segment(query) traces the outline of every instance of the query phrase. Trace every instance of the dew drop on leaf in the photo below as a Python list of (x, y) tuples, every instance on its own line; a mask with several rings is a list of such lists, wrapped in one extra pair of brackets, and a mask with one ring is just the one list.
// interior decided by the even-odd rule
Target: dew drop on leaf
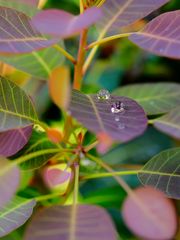
[(121, 123), (118, 124), (118, 129), (121, 130), (125, 129), (125, 124)]
[(111, 112), (114, 113), (120, 113), (124, 112), (125, 108), (124, 110), (124, 104), (121, 102), (116, 102), (112, 104), (111, 107)]
[(105, 89), (102, 89), (98, 92), (97, 97), (98, 99), (102, 100), (106, 100), (110, 99), (111, 96), (110, 95), (109, 91)]
[(120, 119), (119, 116), (115, 116), (115, 120), (117, 123)]

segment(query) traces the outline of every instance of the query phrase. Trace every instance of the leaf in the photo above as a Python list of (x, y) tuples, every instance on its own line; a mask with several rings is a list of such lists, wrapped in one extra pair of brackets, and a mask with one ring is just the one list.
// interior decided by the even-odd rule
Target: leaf
[(78, 205), (74, 213), (72, 206), (55, 206), (44, 210), (39, 212), (34, 218), (29, 226), (25, 235), (25, 240), (56, 240), (54, 239), (63, 240), (91, 240), (89, 239), (97, 240), (101, 239), (106, 240), (117, 240), (117, 234), (112, 222), (109, 216), (103, 208), (95, 206), (89, 205)]
[(121, 96), (126, 96), (131, 98), (135, 100), (144, 108), (145, 112), (149, 115), (164, 113), (168, 112), (179, 105), (180, 103), (180, 85), (175, 83), (150, 83), (146, 84), (135, 84), (122, 87), (114, 91), (114, 94)]
[(33, 210), (33, 208), (35, 205), (35, 201), (30, 199), (26, 199), (19, 197), (15, 197), (8, 205), (3, 208), (0, 209), (0, 237), (2, 237), (6, 235), (19, 227), (25, 223), (31, 215)]
[[(109, 100), (98, 99), (97, 95), (86, 95), (79, 92), (75, 90), (73, 90), (69, 109), (71, 113), (71, 115), (75, 118), (91, 131), (97, 134), (101, 133), (105, 133), (110, 137), (115, 140), (125, 142), (130, 140), (142, 134), (145, 130), (147, 126), (147, 119), (143, 110), (136, 102), (128, 98), (123, 97), (119, 97), (112, 95)], [(124, 111), (117, 113), (112, 113), (112, 106), (121, 104), (121, 102), (124, 106)]]
[(83, 0), (83, 4), (85, 9), (89, 8), (90, 7), (95, 6), (99, 7), (103, 5), (106, 0)]
[[(19, 169), (15, 166), (8, 171), (0, 173), (0, 208), (8, 202), (9, 202), (15, 193), (18, 187), (20, 179), (20, 174)], [(1, 157), (0, 160), (0, 168), (2, 169), (6, 168), (10, 166), (10, 162), (6, 159)]]
[(29, 126), (21, 129), (11, 130), (1, 133), (0, 134), (0, 156), (4, 156), (7, 157), (11, 156), (15, 154), (24, 147), (27, 143), (32, 133), (32, 126)]
[[(44, 132), (39, 132), (33, 131), (33, 133), (28, 143), (25, 147), (18, 155), (23, 156), (28, 155), (26, 154), (34, 153), (41, 150), (49, 150), (54, 149), (58, 152), (58, 148), (60, 150), (58, 147), (59, 146), (55, 144), (50, 141), (49, 140)], [(45, 151), (43, 155), (43, 152), (41, 156), (39, 156), (35, 157), (27, 161), (26, 161), (20, 165), (23, 170), (31, 170), (36, 169), (42, 166), (47, 163), (49, 159), (55, 155), (56, 153), (49, 153), (51, 152), (46, 153), (46, 151)]]
[(0, 77), (0, 128), (0, 132), (5, 132), (3, 131), (11, 130), (17, 128), (21, 128), (30, 125), (38, 120), (35, 110), (30, 98), (26, 95), (24, 91), (11, 81), (4, 78)]
[(7, 53), (11, 54), (26, 53), (31, 52), (35, 50), (38, 50), (49, 47), (57, 42), (57, 40), (53, 39), (49, 40), (40, 34), (36, 29), (31, 26), (30, 22), (30, 18), (23, 13), (10, 8), (2, 7), (0, 7), (0, 20), (1, 24), (0, 33), (0, 53), (7, 54)]
[(143, 18), (169, 1), (170, 0), (144, 0), (146, 1), (138, 0), (107, 0), (102, 6), (101, 8), (104, 14), (102, 15), (104, 16), (98, 23), (98, 25), (101, 31), (101, 35), (104, 37), (108, 32), (110, 35), (120, 33), (120, 28), (124, 27), (131, 24), (136, 21)]
[(0, 6), (6, 7), (18, 10), (18, 11), (22, 12), (28, 16), (31, 17), (38, 11), (37, 6), (38, 0), (36, 1), (37, 0), (32, 1), (34, 0), (7, 0), (9, 1), (5, 0), (0, 0)]
[(7, 56), (0, 56), (0, 60), (8, 64), (13, 66), (18, 69), (27, 73), (37, 78), (46, 79), (48, 79), (53, 69), (59, 65), (64, 61), (64, 56), (60, 55), (58, 51), (52, 47), (36, 52), (32, 52), (28, 54), (19, 55)]
[[(84, 29), (87, 28), (93, 24), (102, 16), (101, 14), (101, 10), (98, 8), (93, 8), (87, 9), (84, 13), (78, 16), (76, 16), (62, 10), (46, 10), (42, 11), (32, 18), (32, 24), (42, 33), (60, 37), (62, 38), (66, 38), (76, 34), (80, 32)], [(58, 23), (60, 22), (61, 24)]]
[(177, 199), (180, 199), (180, 148), (176, 148), (172, 149), (166, 150), (153, 157), (142, 169), (139, 173), (138, 176), (141, 182), (145, 185), (153, 186), (166, 194), (169, 197)]
[(154, 120), (154, 126), (158, 129), (178, 139), (180, 139), (180, 108), (175, 108), (167, 114), (161, 117)]
[[(134, 190), (136, 197), (140, 199), (142, 204), (146, 208), (146, 212), (141, 209), (131, 195), (128, 196), (123, 205), (122, 212), (124, 221), (130, 230), (140, 239), (152, 239), (156, 240), (161, 239), (174, 239), (177, 229), (177, 216), (175, 207), (172, 201), (164, 196), (164, 194), (150, 187), (141, 187)], [(149, 212), (149, 214), (146, 213)]]
[(180, 10), (176, 10), (178, 11), (174, 11), (162, 14), (154, 19), (148, 24), (145, 27), (142, 31), (130, 35), (129, 39), (134, 43), (140, 47), (155, 54), (162, 56), (180, 59), (180, 30), (179, 26), (180, 20)]
[(58, 107), (63, 109), (67, 109), (68, 105), (69, 105), (70, 97), (71, 84), (70, 79), (70, 69), (66, 66), (60, 66), (53, 70), (53, 71), (51, 74), (49, 82), (49, 89), (51, 97), (53, 101)]

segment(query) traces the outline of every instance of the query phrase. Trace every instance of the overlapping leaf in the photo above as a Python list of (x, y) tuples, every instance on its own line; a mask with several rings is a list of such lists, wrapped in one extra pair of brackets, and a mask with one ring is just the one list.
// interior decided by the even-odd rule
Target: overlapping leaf
[[(143, 110), (135, 101), (125, 97), (120, 97), (112, 95), (110, 99), (106, 100), (98, 99), (97, 95), (87, 95), (83, 94), (78, 91), (74, 90), (72, 94), (72, 98), (71, 100), (69, 109), (73, 117), (74, 117), (86, 127), (91, 131), (97, 134), (101, 133), (105, 133), (110, 137), (115, 140), (125, 142), (130, 140), (140, 135), (145, 131), (147, 124), (147, 119)], [(124, 111), (117, 113), (112, 113), (112, 106), (121, 104), (121, 102), (124, 106)]]
[(146, 26), (142, 31), (132, 34), (129, 38), (129, 39), (140, 47), (153, 53), (162, 56), (170, 57), (179, 59), (180, 57), (180, 30), (179, 26), (180, 22), (180, 10), (176, 10), (178, 11), (174, 11), (163, 14), (154, 19), (148, 24)]
[(33, 209), (34, 205), (35, 207), (35, 202), (34, 200), (30, 200), (18, 197), (15, 197), (8, 205), (2, 208), (0, 208), (0, 237), (2, 237), (6, 235), (16, 229), (22, 225), (28, 220), (32, 213)]
[(115, 34), (120, 33), (120, 28), (128, 25), (146, 16), (150, 13), (169, 1), (170, 0), (148, 0), (144, 1), (140, 0), (108, 0), (102, 5), (102, 9), (104, 13), (104, 17), (100, 20), (98, 24), (103, 36), (107, 33), (111, 34)]
[(27, 54), (20, 55), (6, 56), (0, 56), (0, 60), (10, 65), (14, 66), (14, 67), (32, 75), (38, 78), (44, 79), (48, 79), (50, 74), (51, 74), (52, 70), (63, 62), (64, 58), (63, 56), (59, 54), (59, 52), (52, 47), (36, 52), (34, 52)]
[[(0, 173), (0, 208), (4, 205), (8, 203), (11, 199), (15, 193), (17, 189), (19, 184), (20, 176), (19, 169), (16, 167), (12, 167), (9, 171), (1, 172)], [(9, 161), (8, 160), (4, 158), (0, 158), (0, 169), (5, 169), (9, 167), (10, 165)], [(0, 228), (1, 230), (1, 225)]]
[(138, 84), (126, 86), (118, 89), (113, 93), (120, 96), (126, 96), (131, 98), (137, 101), (144, 109), (146, 113), (150, 115), (152, 114), (156, 114), (165, 113), (169, 111), (178, 106), (179, 106), (180, 102), (180, 85), (175, 83), (159, 83), (155, 84), (153, 83), (147, 84)]
[(180, 139), (180, 109), (179, 107), (174, 109), (167, 114), (159, 118), (154, 121), (154, 126), (158, 129), (178, 139)]
[(24, 147), (27, 143), (31, 135), (32, 131), (32, 126), (29, 126), (21, 129), (11, 130), (4, 132), (0, 133), (0, 156), (4, 156), (7, 157), (11, 156), (15, 154)]
[(0, 53), (7, 54), (5, 53), (11, 54), (26, 53), (45, 48), (50, 46), (54, 44), (54, 43), (58, 41), (54, 39), (48, 40), (43, 36), (34, 28), (31, 26), (30, 22), (30, 18), (28, 17), (23, 13), (10, 8), (4, 7), (0, 7), (0, 20), (1, 24), (0, 31)]
[(35, 16), (32, 20), (32, 23), (38, 30), (44, 34), (48, 34), (59, 37), (64, 38), (74, 35), (78, 33), (84, 29), (87, 28), (96, 22), (102, 16), (101, 11), (99, 8), (93, 8), (87, 9), (84, 13), (78, 16), (75, 16), (69, 13), (62, 10), (48, 10), (42, 11)]
[(89, 239), (97, 240), (101, 239), (106, 240), (117, 240), (117, 234), (112, 222), (109, 216), (104, 209), (96, 206), (86, 205), (78, 205), (75, 210), (70, 206), (65, 206), (63, 207), (59, 206), (55, 206), (44, 210), (39, 212), (34, 218), (28, 228), (25, 236), (25, 240), (86, 240), (91, 240)]
[(54, 102), (59, 108), (63, 109), (67, 109), (67, 108), (69, 104), (71, 87), (70, 78), (70, 69), (66, 66), (60, 66), (52, 71), (49, 82), (49, 89), (51, 97)]
[(180, 199), (180, 148), (173, 148), (175, 149), (166, 150), (157, 155), (150, 160), (142, 169), (138, 174), (139, 178), (144, 185), (149, 185), (154, 187), (160, 190), (166, 194), (168, 196), (172, 198), (179, 199)]
[(38, 10), (37, 8), (38, 0), (37, 1), (35, 0), (7, 0), (9, 1), (5, 0), (0, 0), (0, 6), (12, 8), (24, 13), (28, 16), (32, 17), (37, 11)]
[(29, 97), (26, 95), (24, 91), (11, 81), (8, 80), (4, 78), (0, 77), (0, 132), (5, 132), (3, 131), (11, 130), (17, 128), (25, 127), (32, 124), (33, 122), (37, 121), (37, 116), (32, 103)]
[[(22, 156), (24, 155), (24, 156), (28, 154), (38, 152), (36, 151), (46, 150), (39, 156), (37, 156), (21, 164), (21, 168), (25, 170), (30, 170), (38, 168), (42, 166), (52, 157), (58, 152), (58, 148), (60, 152), (60, 150), (57, 145), (53, 143), (47, 138), (46, 134), (42, 132), (38, 132), (34, 131), (28, 143), (25, 147), (19, 154)], [(49, 152), (47, 153), (48, 150), (54, 150), (56, 151)]]

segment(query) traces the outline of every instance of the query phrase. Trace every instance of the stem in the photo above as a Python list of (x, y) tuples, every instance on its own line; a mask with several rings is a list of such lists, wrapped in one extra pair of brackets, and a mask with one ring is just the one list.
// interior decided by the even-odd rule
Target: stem
[(73, 204), (74, 206), (77, 205), (78, 201), (79, 185), (79, 163), (75, 163), (75, 176), (74, 187), (73, 200)]
[(121, 38), (130, 36), (132, 33), (122, 33), (124, 34), (120, 34), (105, 38), (104, 38), (100, 40), (98, 40), (94, 42), (87, 46), (86, 50), (87, 50), (96, 46), (97, 45), (99, 46), (113, 40)]
[(40, 202), (52, 199), (56, 197), (60, 196), (59, 192), (57, 192), (55, 193), (48, 194), (46, 195), (40, 196), (33, 198), (36, 202)]
[(60, 151), (59, 149), (49, 149), (45, 150), (42, 150), (32, 153), (29, 154), (21, 157), (11, 162), (6, 166), (0, 170), (0, 176), (1, 176), (6, 173), (10, 170), (15, 166), (19, 165), (25, 162), (26, 161), (39, 156), (44, 155), (42, 154), (56, 153)]
[(80, 37), (80, 41), (78, 54), (78, 58), (77, 63), (75, 67), (74, 78), (73, 88), (79, 90), (81, 89), (82, 82), (83, 76), (83, 66), (85, 58), (86, 51), (85, 50), (87, 39), (87, 30), (83, 30)]
[(84, 10), (84, 7), (83, 0), (80, 0), (80, 4), (79, 2), (80, 8), (80, 13), (82, 14)]
[(139, 172), (139, 170), (133, 170), (131, 171), (119, 171), (104, 173), (97, 173), (84, 176), (81, 177), (81, 180), (84, 180), (98, 178), (111, 177), (118, 176), (133, 175), (137, 175)]
[(56, 50), (57, 50), (62, 54), (69, 60), (74, 64), (76, 64), (76, 62), (77, 62), (75, 58), (64, 49), (58, 45), (57, 44), (53, 46)]

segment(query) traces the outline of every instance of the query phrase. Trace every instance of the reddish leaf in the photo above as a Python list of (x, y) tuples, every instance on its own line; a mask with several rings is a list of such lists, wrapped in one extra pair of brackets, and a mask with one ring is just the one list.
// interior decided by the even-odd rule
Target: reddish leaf
[[(145, 130), (147, 126), (147, 119), (143, 109), (134, 100), (124, 97), (120, 97), (112, 95), (109, 99), (98, 99), (98, 95), (86, 95), (79, 92), (80, 91), (73, 90), (72, 97), (70, 104), (69, 110), (70, 110), (72, 116), (74, 117), (86, 127), (91, 131), (97, 134), (106, 133), (110, 137), (115, 140), (125, 142), (130, 140), (142, 134)], [(123, 110), (117, 111), (117, 113), (114, 112), (115, 105), (118, 108), (120, 104), (123, 104)]]
[(130, 36), (129, 39), (140, 47), (153, 53), (162, 56), (170, 57), (175, 58), (180, 58), (180, 27), (179, 29), (180, 21), (180, 10), (170, 12), (163, 14), (159, 16), (153, 20), (148, 24), (146, 26), (141, 32), (135, 33)]
[(123, 208), (123, 215), (125, 222), (131, 231), (142, 239), (146, 239), (163, 240), (173, 239), (176, 232), (177, 226), (176, 211), (174, 206), (172, 202), (168, 199), (160, 192), (150, 187), (142, 187), (135, 190), (137, 197), (141, 199), (142, 203), (147, 211), (142, 212), (142, 208), (140, 208), (131, 196), (126, 199)]
[(25, 235), (25, 240), (100, 240), (98, 239), (107, 240), (117, 240), (117, 234), (112, 222), (109, 216), (104, 209), (96, 206), (86, 205), (78, 205), (75, 209), (71, 206), (56, 206), (40, 211), (34, 217)]
[(0, 33), (0, 53), (9, 53), (13, 54), (22, 53), (26, 53), (45, 48), (52, 45), (57, 42), (55, 41), (57, 40), (48, 40), (43, 36), (34, 28), (30, 25), (30, 18), (25, 15), (25, 14), (10, 8), (2, 7), (0, 7), (0, 20), (1, 24)]
[(104, 17), (100, 20), (98, 24), (102, 33), (103, 33), (103, 37), (106, 33), (112, 34), (116, 34), (121, 32), (120, 28), (127, 26), (140, 19), (141, 19), (160, 7), (164, 4), (168, 2), (170, 0), (106, 0), (104, 4), (102, 6), (102, 10), (104, 14)]
[(20, 129), (11, 130), (1, 133), (0, 134), (0, 155), (3, 156), (8, 157), (13, 155), (23, 148), (28, 141), (32, 133), (32, 126), (31, 126)]
[[(20, 174), (19, 169), (15, 166), (8, 171), (8, 170), (5, 172), (0, 172), (0, 207), (1, 207), (9, 202), (15, 193), (18, 187), (20, 178)], [(0, 158), (0, 168), (1, 170), (9, 167), (10, 164), (8, 160), (4, 158)]]
[(32, 20), (32, 24), (41, 32), (45, 34), (49, 34), (55, 36), (57, 36), (63, 38), (69, 37), (78, 33), (84, 29), (95, 23), (102, 15), (100, 9), (95, 7), (87, 10), (82, 14), (78, 16), (75, 16), (69, 13), (62, 10), (48, 10), (42, 11), (35, 16)]

